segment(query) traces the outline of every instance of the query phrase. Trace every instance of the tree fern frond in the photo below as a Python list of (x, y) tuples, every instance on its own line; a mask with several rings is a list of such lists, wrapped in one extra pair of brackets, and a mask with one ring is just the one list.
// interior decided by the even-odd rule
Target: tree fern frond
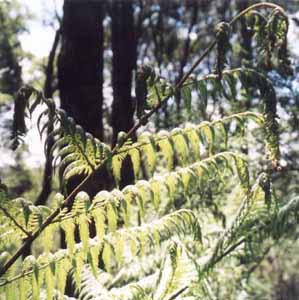
[[(53, 157), (53, 153), (58, 150), (55, 160), (62, 159), (61, 169), (62, 179), (67, 180), (74, 175), (82, 173), (86, 175), (90, 174), (100, 162), (102, 160), (107, 157), (111, 150), (106, 144), (102, 143), (90, 134), (85, 132), (81, 126), (75, 124), (74, 120), (66, 115), (64, 111), (56, 108), (54, 101), (51, 99), (45, 99), (41, 93), (34, 89), (29, 87), (24, 87), (19, 92), (16, 98), (13, 130), (12, 135), (12, 147), (16, 149), (22, 136), (26, 133), (25, 118), (27, 109), (30, 114), (35, 110), (37, 104), (42, 104), (46, 105), (46, 109), (38, 116), (38, 127), (41, 135), (49, 129), (51, 131), (46, 133), (45, 154), (50, 150), (50, 157)], [(48, 149), (49, 143), (53, 138), (55, 142), (51, 149)], [(43, 125), (40, 124), (46, 119)]]
[[(126, 145), (119, 150), (119, 154), (113, 157), (113, 170), (114, 176), (117, 182), (120, 180), (122, 162), (127, 155), (130, 155), (130, 151), (137, 148), (140, 152), (140, 156), (145, 160), (146, 164), (147, 170), (152, 174), (156, 168), (157, 162), (157, 155), (159, 151), (165, 159), (168, 169), (171, 170), (174, 165), (174, 159), (176, 158), (180, 165), (185, 165), (190, 162), (198, 160), (201, 152), (200, 148), (206, 145), (210, 156), (213, 155), (214, 149), (219, 147), (218, 142), (215, 137), (216, 133), (220, 134), (226, 149), (228, 142), (228, 137), (231, 133), (228, 126), (233, 122), (238, 121), (242, 121), (242, 128), (243, 130), (247, 120), (250, 120), (259, 126), (264, 126), (264, 119), (261, 114), (250, 112), (245, 112), (236, 114), (217, 120), (210, 122), (203, 122), (198, 125), (192, 125), (187, 124), (184, 128), (176, 128), (169, 132), (163, 130), (155, 135), (144, 133), (139, 137), (137, 142), (130, 145)], [(139, 164), (138, 158), (136, 164)], [(192, 152), (192, 156), (188, 155)]]

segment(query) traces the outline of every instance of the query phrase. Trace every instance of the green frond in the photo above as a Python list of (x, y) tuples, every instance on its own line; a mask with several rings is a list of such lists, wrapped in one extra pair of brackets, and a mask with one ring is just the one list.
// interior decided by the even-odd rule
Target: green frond
[(146, 166), (151, 175), (152, 174), (155, 168), (156, 160), (156, 153), (155, 144), (152, 137), (149, 133), (144, 133), (139, 136), (138, 141), (142, 146), (141, 145), (141, 150), (146, 163)]
[(262, 114), (251, 112), (244, 112), (235, 114), (210, 122), (203, 122), (197, 125), (192, 125), (188, 124), (183, 128), (176, 128), (169, 132), (163, 130), (155, 134), (144, 133), (138, 138), (138, 142), (128, 145), (123, 146), (119, 151), (117, 155), (113, 157), (112, 161), (115, 160), (115, 165), (112, 167), (114, 175), (118, 182), (120, 180), (122, 163), (125, 157), (130, 154), (133, 150), (139, 150), (139, 158), (136, 151), (136, 163), (133, 162), (133, 167), (139, 165), (139, 161), (140, 157), (145, 160), (147, 170), (152, 174), (159, 165), (157, 160), (157, 156), (160, 152), (165, 159), (168, 170), (172, 170), (174, 166), (174, 160), (176, 157), (176, 163), (180, 165), (185, 165), (200, 158), (201, 148), (207, 148), (210, 156), (213, 155), (213, 152), (219, 151), (217, 143), (216, 135), (221, 137), (224, 144), (224, 148), (227, 148), (229, 136), (233, 134), (228, 126), (234, 122), (241, 124), (241, 130), (245, 130), (245, 127), (248, 121), (252, 121), (258, 126), (263, 127), (265, 122)]
[[(248, 122), (253, 122), (264, 131), (265, 151), (276, 172), (280, 167), (279, 130), (276, 93), (272, 83), (265, 74), (256, 69), (245, 68), (225, 69), (227, 52), (230, 46), (230, 30), (237, 19), (245, 17), (244, 23), (255, 35), (260, 62), (265, 71), (275, 69), (291, 74), (287, 48), (288, 19), (281, 8), (273, 9), (268, 19), (255, 11), (240, 14), (229, 23), (221, 22), (216, 29), (216, 40), (175, 86), (159, 75), (150, 67), (144, 66), (137, 72), (136, 85), (137, 117), (141, 120), (128, 134), (120, 132), (114, 150), (89, 134), (62, 110), (58, 109), (52, 99), (45, 99), (41, 93), (30, 87), (21, 88), (16, 97), (12, 137), (12, 148), (16, 149), (27, 132), (25, 118), (31, 115), (41, 103), (45, 108), (38, 116), (37, 125), (40, 136), (45, 138), (44, 153), (58, 169), (62, 186), (76, 176), (87, 177), (104, 165), (114, 177), (117, 188), (110, 191), (100, 191), (92, 200), (86, 192), (78, 192), (75, 197), (65, 198), (59, 193), (52, 199), (53, 207), (37, 206), (32, 202), (22, 198), (9, 200), (6, 188), (0, 180), (0, 271), (5, 274), (0, 279), (0, 296), (6, 300), (25, 299), (66, 300), (65, 291), (68, 280), (79, 300), (114, 299), (133, 300), (216, 299), (213, 289), (218, 276), (217, 264), (229, 262), (233, 267), (239, 258), (243, 265), (255, 262), (263, 255), (266, 244), (293, 233), (299, 221), (299, 197), (295, 198), (285, 204), (278, 201), (273, 192), (269, 175), (262, 173), (250, 187), (251, 176), (246, 156), (234, 151), (241, 147), (232, 138), (244, 139)], [(169, 131), (163, 130), (156, 133), (144, 132), (138, 136), (136, 143), (129, 139), (166, 100), (179, 94), (184, 99), (186, 111), (190, 113), (195, 92), (199, 95), (199, 107), (204, 117), (211, 100), (215, 103), (216, 115), (227, 105), (233, 109), (243, 107), (244, 100), (254, 98), (253, 103), (261, 102), (263, 106), (262, 114), (254, 112), (241, 112), (217, 119), (196, 124), (185, 124)], [(189, 74), (215, 45), (217, 53), (215, 72), (196, 79)], [(38, 243), (33, 245), (34, 253), (44, 253), (36, 257), (31, 255), (22, 260), (18, 259), (6, 273), (6, 267), (14, 258), (13, 251), (20, 251), (23, 241), (35, 239), (38, 234)], [(135, 182), (119, 190), (124, 163), (131, 160)], [(66, 249), (58, 249), (53, 242), (62, 228), (65, 236)], [(265, 7), (275, 7), (275, 4), (263, 3)], [(222, 101), (221, 106), (217, 112), (217, 101)], [(232, 207), (225, 207), (228, 201), (233, 203)]]
[(160, 269), (160, 273), (157, 280), (156, 285), (155, 292), (153, 298), (155, 300), (169, 299), (179, 291), (183, 288), (187, 286), (193, 281), (198, 281), (198, 275), (197, 266), (195, 262), (183, 245), (175, 242), (172, 242), (169, 246), (165, 257)]

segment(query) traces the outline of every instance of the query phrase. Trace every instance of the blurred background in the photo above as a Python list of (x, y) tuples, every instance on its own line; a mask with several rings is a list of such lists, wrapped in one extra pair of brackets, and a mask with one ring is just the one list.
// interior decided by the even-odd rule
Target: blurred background
[[(214, 37), (215, 27), (220, 21), (229, 21), (238, 12), (259, 1), (243, 0), (102, 0), (95, 1), (70, 0), (0, 0), (0, 155), (0, 176), (8, 187), (11, 197), (23, 196), (35, 200), (36, 204), (46, 204), (50, 194), (58, 190), (58, 183), (51, 177), (52, 167), (45, 159), (41, 140), (35, 126), (37, 121), (34, 115), (29, 123), (30, 129), (23, 145), (15, 152), (11, 151), (9, 138), (13, 112), (13, 99), (20, 87), (27, 84), (43, 91), (46, 97), (52, 98), (87, 131), (110, 145), (115, 145), (118, 132), (129, 130), (138, 117), (134, 113), (136, 105), (135, 76), (137, 67), (142, 64), (149, 64), (161, 75), (174, 83), (178, 81)], [(242, 64), (253, 68), (262, 67), (275, 84), (279, 100), (278, 113), (281, 119), (282, 159), (283, 171), (275, 183), (277, 196), (283, 201), (299, 191), (299, 139), (299, 1), (295, 0), (272, 1), (282, 6), (289, 17), (289, 28), (288, 41), (292, 72), (266, 67), (255, 48), (255, 41), (252, 30), (242, 21), (235, 26), (228, 57), (228, 64), (235, 68)], [(247, 283), (245, 296), (237, 299), (262, 299), (285, 300), (299, 299), (298, 241), (290, 239), (273, 248), (256, 268)], [(196, 122), (215, 119), (238, 109), (248, 110), (256, 108), (256, 99), (245, 99), (237, 103), (228, 103), (217, 98), (217, 94), (211, 94), (205, 102), (197, 93), (192, 92), (192, 112), (187, 113), (180, 93), (152, 119), (145, 130), (170, 129), (188, 121)], [(214, 72), (215, 53), (211, 53), (195, 72), (194, 77)]]

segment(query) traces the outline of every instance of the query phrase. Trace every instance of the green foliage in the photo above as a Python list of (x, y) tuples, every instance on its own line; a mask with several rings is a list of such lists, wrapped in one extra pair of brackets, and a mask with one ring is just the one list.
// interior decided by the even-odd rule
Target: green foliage
[[(279, 167), (279, 135), (275, 91), (269, 79), (258, 70), (246, 68), (224, 69), (226, 53), (229, 47), (229, 34), (231, 23), (220, 23), (216, 35), (217, 55), (216, 73), (192, 80), (189, 75), (175, 87), (155, 73), (152, 68), (143, 67), (137, 75), (136, 97), (138, 101), (137, 114), (140, 119), (139, 128), (155, 110), (181, 90), (184, 96), (187, 110), (191, 111), (193, 90), (198, 90), (203, 106), (207, 106), (208, 98), (217, 95), (233, 102), (241, 95), (237, 87), (241, 85), (241, 91), (249, 95), (252, 89), (262, 104), (262, 114), (249, 111), (235, 113), (221, 118), (194, 124), (186, 124), (168, 131), (164, 130), (155, 133), (145, 132), (138, 134), (134, 143), (128, 134), (120, 132), (117, 146), (112, 149), (86, 132), (61, 110), (57, 109), (53, 100), (44, 98), (41, 93), (29, 87), (22, 88), (16, 99), (13, 134), (13, 148), (17, 147), (26, 131), (25, 121), (26, 113), (32, 114), (36, 107), (42, 104), (47, 108), (39, 115), (38, 124), (40, 135), (45, 137), (45, 152), (50, 151), (54, 165), (59, 166), (62, 186), (75, 175), (85, 175), (85, 180), (102, 167), (107, 165), (115, 180), (116, 187), (110, 191), (101, 190), (93, 197), (77, 187), (70, 195), (64, 196), (57, 194), (52, 208), (37, 206), (25, 199), (8, 200), (4, 185), (1, 192), (1, 236), (0, 247), (5, 250), (0, 258), (1, 266), (4, 270), (0, 283), (0, 295), (4, 294), (7, 300), (31, 298), (64, 299), (65, 287), (71, 283), (79, 299), (148, 299), (157, 300), (216, 298), (213, 294), (214, 283), (222, 276), (214, 274), (217, 267), (228, 262), (236, 266), (242, 261), (245, 270), (250, 263), (258, 261), (267, 244), (292, 233), (298, 222), (298, 197), (286, 204), (279, 202), (272, 190), (271, 176)], [(251, 131), (249, 120), (264, 133), (266, 153), (274, 168), (267, 168), (265, 173), (250, 170), (250, 156), (240, 152), (240, 148), (235, 141), (242, 142)], [(43, 254), (28, 257), (16, 263), (13, 268), (5, 269), (13, 252), (5, 248), (6, 241), (17, 237), (27, 240), (37, 236), (43, 241)], [(286, 22), (280, 10), (275, 10), (263, 28), (268, 44), (263, 48), (285, 47)], [(119, 189), (124, 161), (127, 157), (131, 160), (136, 182)], [(66, 249), (51, 249), (51, 244), (60, 229), (64, 232)], [(55, 144), (49, 149), (49, 141), (54, 138)]]

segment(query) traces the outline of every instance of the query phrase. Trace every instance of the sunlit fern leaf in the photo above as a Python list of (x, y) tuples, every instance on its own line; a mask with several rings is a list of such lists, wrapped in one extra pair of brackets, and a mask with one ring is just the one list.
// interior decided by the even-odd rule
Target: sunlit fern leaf
[(197, 266), (194, 260), (190, 256), (182, 244), (179, 244), (173, 241), (168, 248), (168, 253), (165, 257), (161, 267), (159, 276), (156, 285), (155, 292), (153, 298), (155, 300), (169, 299), (173, 296), (184, 287), (189, 285), (191, 281), (198, 280)]
[(52, 238), (54, 234), (54, 230), (58, 227), (52, 224), (48, 226), (47, 227), (42, 235), (43, 239), (43, 243), (44, 251), (49, 254), (53, 246), (53, 243)]
[(27, 291), (26, 282), (26, 278), (22, 277), (22, 279), (21, 277), (19, 281), (18, 285), (19, 284), (18, 288), (19, 292), (19, 299), (22, 300), (26, 300), (27, 298)]
[(62, 221), (61, 226), (65, 233), (66, 242), (69, 252), (70, 257), (72, 257), (74, 253), (75, 243), (75, 225), (73, 221), (73, 220), (68, 218), (68, 219)]
[(113, 252), (113, 248), (109, 243), (105, 241), (102, 254), (102, 258), (107, 272), (111, 273), (111, 267)]
[(158, 211), (160, 205), (161, 191), (161, 178), (159, 177), (154, 177), (154, 179), (150, 182), (152, 193), (153, 191), (153, 196), (152, 201), (153, 199), (153, 204), (156, 210)]
[(63, 296), (65, 291), (67, 277), (72, 265), (71, 264), (70, 260), (67, 258), (63, 258), (63, 259), (59, 261), (56, 267), (56, 272), (57, 276), (56, 277), (56, 285), (58, 290), (60, 294), (59, 300), (63, 300)]
[(48, 257), (49, 264), (46, 268), (45, 273), (45, 281), (47, 296), (47, 300), (52, 300), (54, 296), (55, 280), (55, 275), (56, 269), (55, 262), (53, 259), (53, 258), (52, 254), (48, 254), (49, 258)]
[(105, 225), (106, 218), (104, 209), (100, 207), (99, 207), (92, 210), (92, 215), (93, 219), (95, 222), (96, 231), (99, 242), (101, 242), (104, 236), (105, 232), (106, 224)]
[(184, 165), (187, 163), (188, 159), (189, 150), (188, 147), (188, 142), (185, 135), (184, 134), (183, 130), (179, 128), (176, 128), (171, 131), (171, 136), (174, 147), (177, 160), (180, 161), (181, 164)]
[(177, 190), (179, 181), (180, 181), (180, 177), (177, 173), (173, 172), (169, 174), (166, 179), (166, 185), (168, 189), (168, 195), (171, 202), (175, 201), (174, 200), (175, 192)]
[[(142, 188), (137, 188), (143, 185), (142, 184), (143, 180), (139, 180), (136, 185), (129, 185), (125, 187), (122, 191), (124, 198), (125, 201), (123, 201), (124, 205), (123, 206), (125, 227), (129, 227), (131, 216), (132, 205), (134, 205), (138, 207), (139, 218), (140, 216), (141, 220), (143, 220), (145, 212), (145, 205), (148, 200), (146, 195), (146, 191)], [(150, 187), (148, 184), (148, 188), (150, 189)]]
[(116, 230), (117, 226), (118, 215), (117, 214), (117, 210), (114, 204), (114, 202), (108, 202), (107, 207), (107, 213), (106, 211), (108, 223), (108, 229), (110, 232), (114, 232)]
[(143, 153), (147, 168), (150, 173), (153, 173), (156, 163), (156, 151), (154, 142), (152, 137), (150, 133), (145, 132), (138, 137), (138, 142), (142, 145), (141, 148), (142, 153)]
[(131, 159), (133, 166), (134, 176), (135, 180), (139, 177), (140, 167), (141, 162), (140, 158), (140, 154), (139, 150), (135, 148), (128, 150), (128, 153)]
[(143, 207), (149, 202), (155, 203), (154, 202), (154, 193), (151, 187), (151, 183), (145, 180), (139, 180), (136, 184), (136, 186), (138, 190), (138, 194), (141, 199), (142, 203), (143, 203)]
[(27, 229), (29, 232), (33, 232), (35, 229), (39, 228), (45, 218), (51, 213), (51, 209), (45, 206), (38, 206), (30, 205), (29, 208), (29, 216), (27, 225)]
[(33, 271), (30, 276), (31, 277), (32, 291), (32, 300), (39, 300), (40, 298), (40, 293), (41, 283), (42, 285), (41, 279), (39, 275), (39, 268), (38, 263), (35, 258), (35, 257), (31, 255), (27, 257), (26, 258), (23, 263), (23, 268), (26, 269), (31, 268), (34, 270)]
[(187, 124), (184, 131), (185, 131), (185, 136), (187, 137), (188, 141), (188, 142), (191, 146), (192, 151), (194, 158), (195, 161), (199, 159), (200, 157), (200, 140), (195, 126), (191, 124)]
[(130, 185), (126, 187), (125, 187), (123, 191), (123, 195), (124, 195), (122, 203), (122, 208), (121, 206), (122, 212), (122, 219), (123, 217), (125, 227), (129, 227), (131, 222), (131, 213), (132, 203), (134, 199), (134, 193), (131, 189), (132, 186)]
[(159, 149), (163, 155), (166, 160), (168, 170), (172, 170), (173, 166), (174, 158), (174, 153), (173, 146), (171, 142), (169, 137), (169, 133), (166, 131), (160, 131), (157, 135), (157, 145)]
[(195, 173), (190, 169), (184, 168), (186, 169), (182, 168), (178, 170), (178, 174), (183, 185), (184, 190), (185, 194), (189, 191), (190, 180), (193, 178), (191, 177), (195, 177)]
[(81, 275), (84, 263), (84, 258), (83, 253), (76, 253), (78, 254), (74, 255), (71, 261), (72, 261), (72, 269), (74, 273), (74, 277), (76, 282), (76, 286), (77, 285), (79, 289), (81, 285)]
[(200, 135), (204, 137), (207, 142), (209, 146), (209, 155), (213, 155), (214, 146), (215, 140), (215, 135), (214, 128), (207, 122), (203, 122), (198, 125), (198, 130), (200, 131)]
[(121, 180), (121, 170), (123, 162), (126, 156), (126, 153), (122, 154), (114, 155), (112, 158), (112, 168), (113, 176), (115, 180), (117, 186), (119, 186), (119, 184)]

